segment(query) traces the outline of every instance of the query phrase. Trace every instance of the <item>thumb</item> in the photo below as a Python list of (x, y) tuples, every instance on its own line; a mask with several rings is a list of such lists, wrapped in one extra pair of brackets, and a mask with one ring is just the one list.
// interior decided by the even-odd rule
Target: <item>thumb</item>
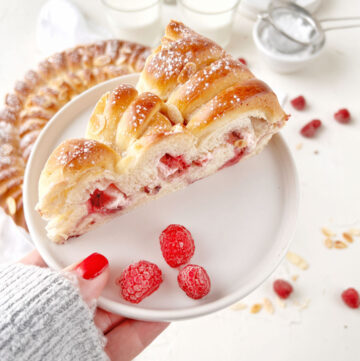
[(90, 306), (92, 305), (94, 299), (96, 300), (101, 294), (108, 280), (109, 276), (109, 263), (106, 257), (101, 254), (97, 253), (93, 253), (82, 261), (78, 263), (72, 265), (62, 270), (71, 274), (77, 277), (80, 293), (86, 303)]

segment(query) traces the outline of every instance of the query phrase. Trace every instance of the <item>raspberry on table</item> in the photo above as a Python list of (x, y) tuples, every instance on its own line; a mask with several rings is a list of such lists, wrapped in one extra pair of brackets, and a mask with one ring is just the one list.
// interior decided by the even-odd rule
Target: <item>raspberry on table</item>
[(150, 262), (143, 260), (138, 262), (130, 265), (123, 271), (121, 275), (116, 282), (121, 288), (121, 293), (123, 298), (129, 302), (137, 304), (157, 290), (162, 282), (162, 273), (158, 266)]
[(211, 284), (209, 276), (204, 268), (200, 266), (191, 264), (185, 267), (179, 272), (178, 277), (178, 283), (181, 289), (186, 293), (188, 297), (195, 299), (199, 299), (204, 297), (210, 292)]
[(240, 57), (239, 56), (238, 61), (240, 61), (242, 64), (247, 65), (247, 62), (244, 58)]
[(344, 291), (343, 291), (341, 295), (342, 299), (344, 302), (348, 307), (356, 309), (359, 308), (360, 303), (359, 294), (354, 288), (349, 288)]
[(181, 265), (183, 265), (189, 262), (194, 253), (195, 249), (194, 241), (190, 232), (182, 225), (173, 224), (168, 226), (165, 230), (163, 230), (159, 237), (161, 249), (164, 258), (168, 265), (175, 268)]
[(291, 103), (294, 108), (298, 110), (303, 110), (305, 108), (306, 104), (305, 98), (301, 95), (291, 100)]
[(279, 297), (283, 299), (287, 299), (293, 291), (293, 289), (292, 285), (288, 282), (284, 280), (280, 279), (277, 279), (273, 284), (273, 288), (275, 292)]
[(318, 119), (314, 119), (308, 123), (301, 129), (300, 133), (304, 136), (310, 138), (314, 137), (318, 128), (322, 125), (321, 121)]
[(334, 115), (335, 120), (336, 120), (340, 123), (345, 124), (349, 123), (351, 118), (350, 113), (347, 108), (343, 108), (336, 112)]

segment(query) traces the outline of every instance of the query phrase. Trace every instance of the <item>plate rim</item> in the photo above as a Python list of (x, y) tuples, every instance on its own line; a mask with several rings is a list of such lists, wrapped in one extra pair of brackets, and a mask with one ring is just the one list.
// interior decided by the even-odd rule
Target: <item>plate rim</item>
[[(205, 304), (177, 310), (166, 310), (146, 309), (113, 301), (101, 295), (98, 300), (98, 306), (108, 311), (131, 318), (148, 321), (173, 321), (189, 319), (212, 313), (228, 307), (246, 296), (261, 285), (272, 275), (284, 258), (290, 246), (296, 230), (299, 206), (300, 195), (299, 180), (295, 162), (291, 152), (282, 135), (279, 133), (273, 136), (272, 142), (276, 142), (276, 146), (282, 147), (282, 155), (286, 160), (286, 165), (293, 182), (289, 188), (294, 196), (291, 200), (293, 204), (291, 208), (293, 211), (286, 223), (282, 225), (286, 232), (276, 238), (286, 237), (288, 241), (281, 241), (286, 245), (279, 253), (277, 261), (266, 266), (264, 271), (252, 278), (251, 282), (247, 282), (245, 286), (214, 301)], [(114, 78), (96, 85), (75, 97), (57, 112), (46, 125), (37, 139), (35, 143), (27, 164), (24, 177), (23, 197), (24, 201), (24, 213), (30, 236), (32, 241), (47, 264), (52, 268), (56, 270), (61, 270), (60, 266), (55, 260), (52, 255), (41, 242), (36, 239), (37, 232), (35, 228), (31, 214), (33, 210), (30, 207), (29, 194), (30, 188), (29, 181), (32, 165), (34, 163), (37, 150), (49, 128), (53, 127), (59, 117), (70, 107), (81, 99), (88, 96), (88, 94), (96, 91), (100, 88), (105, 88), (111, 84), (118, 85), (134, 79), (140, 75), (137, 73), (133, 73)]]

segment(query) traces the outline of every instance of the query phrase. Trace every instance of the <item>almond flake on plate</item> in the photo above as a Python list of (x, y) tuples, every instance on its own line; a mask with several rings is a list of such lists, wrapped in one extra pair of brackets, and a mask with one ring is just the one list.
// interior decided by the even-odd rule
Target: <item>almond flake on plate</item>
[(274, 308), (271, 301), (267, 298), (264, 298), (263, 303), (264, 301), (264, 308), (269, 314), (273, 314), (274, 312)]
[(291, 278), (294, 282), (298, 280), (299, 276), (299, 275), (296, 274), (296, 275), (291, 276)]
[(252, 305), (252, 306), (250, 310), (250, 313), (255, 314), (261, 311), (262, 307), (262, 305), (260, 304), (256, 304)]
[(231, 306), (231, 309), (235, 311), (243, 310), (247, 308), (247, 305), (243, 303), (239, 302), (240, 303), (237, 303)]
[(296, 146), (297, 151), (298, 150), (302, 149), (303, 145), (302, 143), (298, 143)]
[(287, 260), (296, 266), (303, 270), (306, 270), (309, 266), (307, 262), (300, 256), (295, 253), (289, 251), (286, 256)]
[(353, 236), (360, 236), (360, 229), (353, 229), (355, 228), (351, 229), (346, 233), (348, 233)]
[(334, 237), (336, 234), (327, 228), (325, 227), (324, 226), (321, 230), (323, 234), (327, 237)]
[(354, 243), (352, 242), (354, 241), (352, 236), (348, 232), (344, 232), (342, 235), (345, 240), (350, 243)]
[(306, 299), (303, 304), (300, 305), (299, 308), (301, 310), (308, 308), (308, 307), (310, 303), (310, 299)]
[(337, 241), (334, 242), (334, 247), (337, 249), (342, 249), (347, 248), (347, 244), (342, 241), (337, 240)]
[(333, 247), (333, 242), (330, 238), (326, 238), (324, 242), (325, 246), (330, 249)]
[(296, 306), (300, 309), (298, 310), (302, 310), (308, 307), (310, 302), (310, 299), (306, 299), (303, 303), (300, 303), (300, 302), (296, 300), (293, 302), (295, 306)]

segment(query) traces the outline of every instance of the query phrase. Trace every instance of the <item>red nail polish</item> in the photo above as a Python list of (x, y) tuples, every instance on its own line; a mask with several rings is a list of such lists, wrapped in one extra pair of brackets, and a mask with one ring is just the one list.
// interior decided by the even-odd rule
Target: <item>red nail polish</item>
[(76, 266), (76, 271), (85, 279), (92, 279), (96, 277), (101, 274), (108, 265), (109, 263), (106, 257), (98, 253), (93, 253)]

